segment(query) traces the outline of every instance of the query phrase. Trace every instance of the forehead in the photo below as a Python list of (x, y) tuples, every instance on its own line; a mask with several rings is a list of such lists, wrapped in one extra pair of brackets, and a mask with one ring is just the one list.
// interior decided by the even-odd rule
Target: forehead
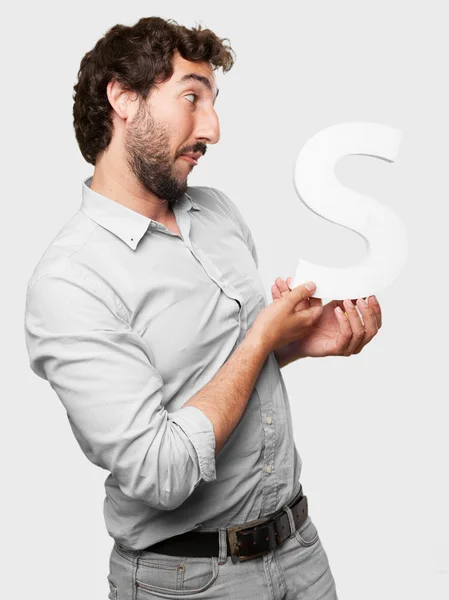
[[(200, 85), (204, 84), (215, 94), (217, 93), (217, 89), (215, 77), (212, 68), (206, 61), (196, 62), (188, 61), (181, 56), (178, 51), (175, 51), (172, 62), (173, 66), (173, 75), (169, 81), (170, 85), (178, 87), (184, 84), (188, 84), (194, 81), (200, 81)], [(193, 77), (190, 75), (197, 76), (199, 77)]]
[(178, 75), (184, 73), (193, 72), (197, 72), (206, 76), (213, 82), (214, 80), (214, 75), (211, 67), (207, 61), (197, 62), (189, 61), (185, 59), (180, 55), (179, 51), (175, 50), (173, 55), (172, 62), (174, 69), (174, 74), (176, 73)]

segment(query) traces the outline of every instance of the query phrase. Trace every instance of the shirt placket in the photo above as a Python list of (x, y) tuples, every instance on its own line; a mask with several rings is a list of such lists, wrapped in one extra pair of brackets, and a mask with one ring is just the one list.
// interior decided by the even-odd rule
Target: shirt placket
[[(269, 356), (262, 370), (258, 380), (260, 384), (254, 387), (261, 406), (262, 424), (264, 436), (263, 472), (263, 491), (260, 512), (261, 516), (275, 512), (277, 497), (277, 475), (274, 468), (275, 448), (276, 439), (275, 422), (276, 417), (273, 399), (272, 377), (276, 375), (272, 373), (271, 356)], [(223, 275), (213, 262), (200, 249), (193, 246), (190, 239), (190, 230), (191, 222), (187, 210), (187, 204), (183, 203), (174, 209), (178, 226), (185, 244), (192, 254), (200, 263), (208, 275), (224, 292), (227, 296), (237, 301), (240, 305), (239, 314), (240, 331), (236, 346), (243, 340), (248, 328), (248, 314), (243, 295), (230, 282), (226, 281)], [(269, 393), (263, 394), (260, 390), (269, 390)], [(167, 233), (177, 236), (164, 227)], [(264, 308), (261, 298), (258, 303)]]
[(241, 342), (245, 335), (248, 328), (247, 324), (248, 318), (245, 302), (241, 294), (230, 283), (226, 281), (223, 275), (213, 262), (200, 249), (193, 246), (189, 237), (191, 222), (187, 210), (186, 204), (184, 203), (180, 206), (175, 208), (177, 223), (182, 235), (185, 244), (191, 252), (194, 257), (198, 260), (208, 275), (224, 292), (227, 296), (237, 301), (240, 305), (239, 312), (239, 323), (240, 329), (237, 344)]
[(270, 354), (256, 385), (256, 389), (259, 397), (261, 406), (262, 426), (264, 434), (265, 446), (263, 460), (263, 486), (262, 499), (260, 513), (261, 517), (275, 512), (277, 501), (277, 490), (278, 476), (275, 467), (275, 457), (277, 417), (275, 402), (275, 390), (272, 389), (273, 377), (271, 359), (271, 354)]

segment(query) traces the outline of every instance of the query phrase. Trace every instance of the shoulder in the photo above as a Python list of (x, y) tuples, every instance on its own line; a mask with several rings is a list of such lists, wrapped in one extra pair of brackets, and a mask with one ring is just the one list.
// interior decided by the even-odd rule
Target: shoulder
[(187, 194), (191, 196), (192, 200), (203, 208), (204, 207), (218, 214), (224, 215), (233, 221), (244, 237), (257, 265), (258, 265), (258, 258), (254, 240), (249, 226), (239, 209), (232, 199), (220, 189), (204, 186), (192, 186), (187, 189)]
[(69, 268), (70, 258), (77, 255), (80, 249), (84, 247), (98, 226), (84, 215), (79, 210), (70, 220), (65, 223), (45, 249), (37, 261), (28, 281), (28, 288), (32, 287), (36, 281), (53, 274), (60, 274)]
[(221, 191), (216, 188), (208, 186), (189, 186), (186, 192), (191, 198), (194, 202), (199, 204), (203, 209), (203, 206), (208, 208), (212, 207), (216, 204), (226, 204), (227, 197)]
[(233, 219), (240, 227), (243, 219), (235, 203), (231, 200), (229, 196), (219, 189), (214, 187), (204, 186), (193, 186), (187, 188), (187, 193), (192, 199), (196, 203), (202, 208), (205, 208), (217, 212), (221, 214), (225, 213), (228, 217)]
[(74, 308), (80, 310), (82, 306), (90, 306), (92, 311), (105, 308), (125, 321), (129, 320), (131, 313), (115, 289), (87, 263), (78, 259), (76, 252), (68, 255), (62, 255), (45, 264), (45, 269), (42, 262), (37, 266), (26, 286), (25, 307), (26, 314), (31, 309), (39, 314), (60, 313), (64, 312), (68, 317)]

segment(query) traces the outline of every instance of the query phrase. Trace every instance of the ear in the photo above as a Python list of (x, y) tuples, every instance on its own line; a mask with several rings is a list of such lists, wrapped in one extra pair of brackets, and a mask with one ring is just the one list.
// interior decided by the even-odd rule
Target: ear
[(107, 84), (107, 93), (108, 99), (112, 107), (119, 117), (125, 120), (133, 116), (136, 109), (137, 94), (128, 90), (124, 90), (121, 83), (113, 79)]

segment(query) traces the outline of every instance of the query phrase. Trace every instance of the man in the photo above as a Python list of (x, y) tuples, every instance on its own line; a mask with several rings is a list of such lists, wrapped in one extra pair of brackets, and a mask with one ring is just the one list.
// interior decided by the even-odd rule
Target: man
[(82, 60), (74, 95), (74, 128), (83, 157), (95, 167), (93, 176), (83, 182), (81, 210), (63, 227), (40, 260), (28, 283), (25, 318), (26, 339), (32, 371), (49, 381), (65, 407), (75, 438), (90, 461), (108, 471), (104, 512), (108, 532), (114, 540), (109, 573), (110, 598), (196, 597), (209, 598), (320, 598), (328, 600), (337, 598), (334, 580), (299, 480), (302, 462), (294, 444), (288, 394), (279, 368), (302, 357), (357, 354), (381, 326), (380, 306), (358, 302), (363, 324), (351, 300), (345, 303), (346, 316), (335, 301), (325, 306), (312, 296), (314, 285), (291, 288), (279, 277), (272, 289), (273, 301), (268, 307), (257, 267), (257, 253), (251, 233), (234, 203), (216, 188), (186, 186), (188, 175), (209, 145), (219, 142), (220, 133), (215, 104), (218, 92), (212, 67), (232, 68), (231, 50), (210, 30), (189, 29), (159, 18), (144, 18), (132, 27), (114, 25)]

